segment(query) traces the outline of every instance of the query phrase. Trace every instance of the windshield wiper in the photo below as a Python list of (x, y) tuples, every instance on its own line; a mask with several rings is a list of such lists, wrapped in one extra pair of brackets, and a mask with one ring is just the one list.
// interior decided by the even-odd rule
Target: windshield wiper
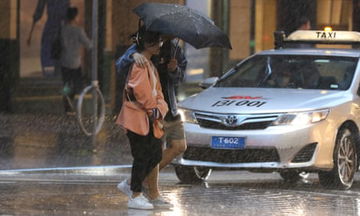
[(263, 78), (257, 85), (257, 87), (258, 87), (264, 83), (271, 75), (272, 74), (271, 61), (269, 56), (268, 55), (266, 62), (266, 67), (264, 80)]
[(232, 75), (237, 71), (238, 67), (239, 66), (234, 66), (236, 67), (232, 68), (227, 72), (223, 75), (219, 77), (219, 78), (216, 82), (215, 86), (217, 87), (221, 87), (220, 86), (221, 81), (222, 81)]

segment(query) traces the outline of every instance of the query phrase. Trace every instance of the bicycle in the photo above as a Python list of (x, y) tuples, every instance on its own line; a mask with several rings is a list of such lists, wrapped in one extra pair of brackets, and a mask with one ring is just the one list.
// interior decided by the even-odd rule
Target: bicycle
[[(99, 88), (98, 81), (92, 81), (91, 85), (90, 85), (83, 89), (81, 93), (78, 98), (77, 103), (76, 110), (73, 103), (74, 103), (69, 96), (72, 92), (73, 91), (71, 87), (68, 83), (65, 83), (65, 84), (61, 92), (68, 102), (72, 111), (75, 112), (77, 119), (78, 122), (82, 131), (83, 131), (85, 135), (90, 136), (98, 134), (101, 129), (103, 124), (105, 120), (105, 103), (104, 98)], [(94, 116), (94, 123), (92, 132), (87, 129), (83, 120), (83, 104), (85, 96), (90, 92), (92, 92), (92, 94), (94, 113), (93, 118)], [(100, 99), (100, 113), (98, 113), (98, 105), (99, 107), (98, 99)]]

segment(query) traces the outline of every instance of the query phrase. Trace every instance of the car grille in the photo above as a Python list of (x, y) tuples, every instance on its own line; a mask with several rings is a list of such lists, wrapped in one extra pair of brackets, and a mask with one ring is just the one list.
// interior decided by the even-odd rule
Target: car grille
[(223, 163), (240, 163), (263, 162), (279, 162), (280, 160), (278, 153), (275, 148), (267, 149), (251, 149), (233, 150), (215, 149), (199, 147), (191, 147), (189, 146), (184, 154), (183, 158), (185, 159), (203, 161)]
[(246, 123), (239, 126), (234, 127), (230, 127), (222, 124), (222, 123), (210, 121), (208, 120), (198, 119), (198, 122), (201, 127), (208, 128), (226, 130), (247, 130), (264, 129), (268, 127), (272, 122), (273, 121), (269, 121), (250, 123)]
[(313, 155), (317, 145), (317, 143), (312, 143), (307, 145), (298, 152), (292, 161), (293, 162), (305, 162), (310, 161)]
[(205, 113), (203, 112), (195, 112), (195, 116), (200, 126), (206, 128), (225, 130), (256, 130), (265, 129), (275, 120), (276, 120), (279, 115), (277, 114), (268, 114), (250, 115), (228, 114)]

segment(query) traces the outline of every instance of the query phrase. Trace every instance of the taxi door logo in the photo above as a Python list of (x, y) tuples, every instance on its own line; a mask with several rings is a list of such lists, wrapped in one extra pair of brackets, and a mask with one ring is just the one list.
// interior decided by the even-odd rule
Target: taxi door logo
[(221, 100), (216, 101), (215, 103), (211, 105), (213, 107), (230, 106), (230, 105), (237, 106), (259, 107), (260, 107), (267, 103), (267, 102), (263, 100), (268, 100), (268, 98), (265, 98), (261, 96), (246, 96), (238, 95), (235, 95), (231, 96), (221, 97)]

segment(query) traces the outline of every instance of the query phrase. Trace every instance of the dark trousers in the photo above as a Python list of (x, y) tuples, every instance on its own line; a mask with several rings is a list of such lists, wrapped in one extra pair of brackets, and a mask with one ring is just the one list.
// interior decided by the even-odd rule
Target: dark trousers
[(153, 136), (152, 128), (151, 127), (149, 134), (145, 136), (139, 135), (128, 130), (127, 136), (128, 136), (131, 148), (131, 152), (133, 157), (133, 163), (131, 177), (131, 190), (134, 192), (142, 192), (142, 183), (155, 166), (158, 165), (162, 158), (162, 143), (161, 139), (158, 139)]
[[(66, 83), (70, 89), (71, 87), (71, 93), (68, 95), (72, 103), (74, 100), (75, 94), (79, 93), (81, 91), (82, 87), (82, 78), (81, 67), (74, 69), (63, 67), (61, 68), (62, 78), (63, 84), (66, 85)], [(72, 111), (69, 102), (66, 98), (67, 97), (63, 97), (63, 100), (65, 112), (67, 112)]]

